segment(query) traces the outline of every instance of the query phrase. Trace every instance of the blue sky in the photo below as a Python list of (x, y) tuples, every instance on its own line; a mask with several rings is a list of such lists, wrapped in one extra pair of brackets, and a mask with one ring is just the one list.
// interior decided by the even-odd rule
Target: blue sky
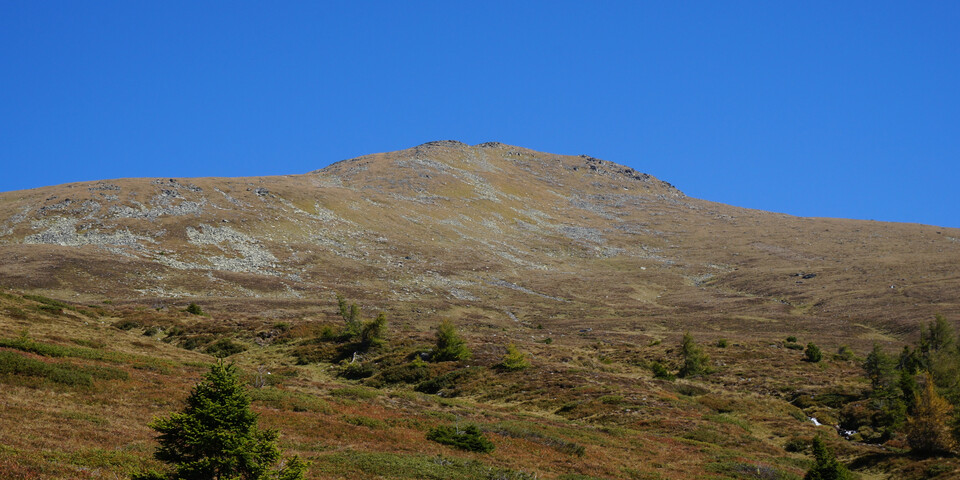
[(671, 182), (691, 196), (742, 206), (805, 216), (846, 217), (960, 227), (960, 2), (712, 2), (360, 2), (74, 2), (4, 0), (0, 12), (0, 192), (82, 180), (123, 177), (244, 176), (301, 173), (362, 154), (401, 149), (432, 140), (497, 141), (554, 153), (590, 155), (624, 164)]

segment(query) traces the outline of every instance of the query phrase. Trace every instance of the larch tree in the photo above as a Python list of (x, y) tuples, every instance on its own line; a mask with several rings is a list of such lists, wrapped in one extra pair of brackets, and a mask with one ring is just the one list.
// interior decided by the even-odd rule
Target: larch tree
[(923, 384), (915, 399), (913, 413), (908, 419), (907, 426), (907, 441), (913, 451), (926, 454), (937, 453), (949, 453), (955, 450), (956, 444), (949, 425), (953, 408), (947, 401), (936, 392), (933, 378), (929, 373), (925, 373)]

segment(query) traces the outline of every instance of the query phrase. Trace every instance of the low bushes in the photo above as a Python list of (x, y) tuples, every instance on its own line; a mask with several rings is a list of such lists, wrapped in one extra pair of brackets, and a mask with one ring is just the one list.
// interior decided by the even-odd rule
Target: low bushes
[(334, 410), (330, 407), (328, 403), (315, 396), (295, 391), (270, 387), (249, 390), (249, 394), (252, 401), (272, 408), (297, 412), (317, 412), (327, 414), (332, 414)]
[(424, 361), (416, 361), (394, 366), (385, 369), (377, 375), (376, 379), (378, 383), (387, 384), (396, 384), (401, 383), (412, 384), (424, 381), (429, 377), (429, 372)]
[(443, 392), (445, 396), (456, 396), (459, 392), (457, 386), (462, 384), (475, 375), (480, 374), (481, 367), (470, 367), (452, 371), (421, 383), (416, 386), (415, 390), (423, 393), (436, 394)]
[(357, 380), (367, 378), (373, 375), (376, 371), (372, 364), (360, 362), (350, 362), (344, 364), (338, 373), (340, 377), (353, 380)]
[(205, 352), (219, 358), (223, 358), (246, 351), (246, 347), (227, 338), (223, 338), (205, 348)]
[(68, 363), (56, 363), (46, 362), (25, 356), (14, 352), (0, 351), (0, 375), (9, 375), (35, 377), (55, 383), (70, 386), (77, 386), (88, 387), (93, 385), (94, 379), (103, 380), (128, 380), (128, 374), (121, 370), (109, 367), (95, 366), (87, 367), (79, 366)]
[(558, 452), (574, 456), (581, 457), (585, 455), (586, 451), (585, 447), (574, 442), (532, 430), (523, 426), (508, 423), (506, 424), (500, 424), (491, 431), (500, 435), (515, 438), (522, 439), (548, 447)]
[(0, 339), (0, 347), (5, 347), (49, 357), (71, 357), (98, 360), (104, 359), (104, 353), (90, 348), (78, 347), (70, 347), (34, 341), (25, 336), (15, 339)]
[(474, 425), (469, 425), (462, 428), (451, 426), (439, 426), (432, 429), (427, 435), (427, 439), (442, 444), (468, 451), (487, 453), (493, 451), (494, 447), (493, 443), (486, 439), (480, 429)]
[(91, 375), (74, 366), (49, 363), (34, 359), (12, 352), (0, 351), (0, 374), (38, 377), (56, 383), (71, 386), (92, 386), (93, 380)]

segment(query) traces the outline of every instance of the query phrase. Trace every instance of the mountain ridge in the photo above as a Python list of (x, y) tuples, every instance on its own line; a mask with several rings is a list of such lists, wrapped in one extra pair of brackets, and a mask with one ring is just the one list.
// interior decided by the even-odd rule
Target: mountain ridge
[(271, 301), (307, 308), (336, 291), (386, 307), (407, 303), (426, 304), (436, 313), (470, 309), (480, 322), (544, 319), (561, 324), (583, 315), (605, 319), (638, 316), (688, 325), (699, 330), (716, 323), (729, 323), (757, 335), (782, 321), (811, 329), (834, 322), (862, 325), (864, 343), (881, 331), (898, 335), (913, 331), (917, 319), (960, 311), (950, 294), (960, 283), (950, 267), (960, 260), (960, 230), (918, 225), (797, 217), (730, 206), (688, 197), (669, 183), (616, 163), (587, 156), (556, 155), (493, 142), (474, 145), (447, 140), (344, 160), (304, 174), (257, 177), (146, 178), (82, 182), (0, 194), (0, 284), (62, 297), (167, 304), (202, 298), (214, 308)]

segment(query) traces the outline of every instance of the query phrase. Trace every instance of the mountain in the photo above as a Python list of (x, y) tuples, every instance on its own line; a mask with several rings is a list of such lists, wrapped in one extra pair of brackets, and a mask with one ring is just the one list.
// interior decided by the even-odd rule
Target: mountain
[[(175, 413), (216, 356), (237, 365), (262, 426), (279, 431), (283, 448), (311, 463), (307, 478), (572, 479), (799, 479), (811, 468), (810, 443), (816, 435), (862, 478), (954, 478), (960, 456), (918, 454), (915, 425), (932, 425), (939, 445), (950, 445), (948, 410), (960, 411), (960, 352), (953, 330), (960, 313), (960, 230), (930, 226), (797, 217), (730, 206), (690, 197), (668, 183), (612, 162), (585, 156), (554, 155), (496, 143), (475, 145), (443, 141), (340, 162), (311, 173), (278, 177), (102, 180), (0, 194), (0, 478), (122, 478), (165, 465), (153, 458), (158, 442), (149, 420)], [(920, 384), (931, 381), (950, 403), (935, 417), (908, 422)], [(457, 450), (459, 432), (471, 432), (471, 441), (487, 454)], [(462, 345), (450, 361), (439, 356), (440, 324), (448, 345)]]
[(641, 332), (668, 321), (678, 328), (735, 330), (756, 333), (782, 330), (784, 322), (797, 331), (829, 329), (866, 342), (888, 333), (906, 333), (934, 313), (959, 314), (960, 230), (918, 225), (796, 217), (729, 206), (688, 197), (668, 183), (615, 163), (586, 156), (553, 155), (493, 142), (470, 146), (455, 141), (439, 141), (396, 152), (363, 156), (302, 175), (245, 178), (127, 179), (79, 183), (0, 194), (0, 284), (66, 298), (174, 304), (200, 299), (217, 309), (247, 309), (254, 305), (309, 306), (338, 292), (385, 307), (408, 302), (438, 310), (466, 309), (480, 321), (526, 320), (578, 327), (601, 321), (601, 330), (633, 325)]
[(125, 179), (78, 183), (0, 194), (0, 285), (81, 301), (126, 301), (161, 306), (198, 301), (220, 310), (306, 309), (331, 300), (335, 291), (388, 310), (403, 304), (424, 312), (461, 312), (479, 323), (536, 322), (556, 328), (590, 328), (616, 335), (684, 329), (762, 335), (783, 330), (829, 332), (862, 343), (909, 332), (934, 313), (959, 314), (960, 230), (919, 225), (798, 217), (734, 207), (689, 197), (668, 183), (619, 164), (586, 156), (555, 155), (497, 143), (470, 146), (456, 141), (437, 141), (401, 151), (364, 156), (301, 175), (241, 178)]

